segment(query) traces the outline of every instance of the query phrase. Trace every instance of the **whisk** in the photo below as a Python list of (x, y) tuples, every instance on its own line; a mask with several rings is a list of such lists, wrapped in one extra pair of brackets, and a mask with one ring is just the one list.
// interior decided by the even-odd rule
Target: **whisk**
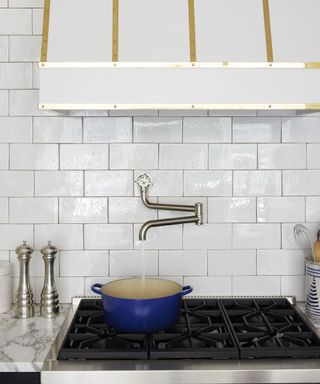
[(311, 236), (310, 232), (307, 227), (302, 224), (296, 224), (294, 227), (294, 237), (296, 242), (300, 249), (304, 250), (305, 254), (308, 258), (311, 258), (315, 261), (314, 253), (312, 244), (311, 240)]

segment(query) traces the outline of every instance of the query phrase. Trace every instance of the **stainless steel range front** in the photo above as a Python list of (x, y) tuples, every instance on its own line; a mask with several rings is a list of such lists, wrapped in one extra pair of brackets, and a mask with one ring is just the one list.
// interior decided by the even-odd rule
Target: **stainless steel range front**
[(95, 379), (110, 383), (204, 383), (279, 383), (320, 382), (320, 337), (295, 305), (293, 298), (226, 298), (199, 297), (182, 300), (180, 319), (172, 329), (151, 334), (129, 334), (117, 332), (104, 322), (101, 300), (94, 298), (74, 299), (72, 308), (46, 361), (41, 375), (42, 383), (53, 384), (60, 380), (64, 384), (75, 383), (85, 379)]

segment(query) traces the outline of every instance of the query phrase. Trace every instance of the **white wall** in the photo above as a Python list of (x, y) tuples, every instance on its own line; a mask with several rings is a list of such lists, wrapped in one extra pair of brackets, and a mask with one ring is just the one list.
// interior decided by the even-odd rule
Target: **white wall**
[[(37, 110), (38, 97), (37, 62), (39, 58), (43, 0), (0, 0), (0, 258), (13, 262), (13, 286), (17, 285), (18, 275), (15, 247), (25, 239), (36, 248), (31, 265), (32, 284), (38, 299), (43, 283), (43, 263), (39, 250), (49, 239), (61, 250), (56, 265), (57, 283), (61, 301), (69, 301), (73, 295), (90, 294), (89, 286), (93, 282), (104, 282), (124, 276), (139, 274), (141, 259), (140, 246), (137, 242), (138, 229), (144, 221), (157, 217), (157, 213), (142, 207), (134, 179), (139, 172), (148, 171), (155, 181), (149, 193), (161, 202), (192, 203), (199, 201), (204, 203), (205, 225), (200, 228), (192, 224), (150, 230), (146, 254), (147, 274), (167, 277), (194, 286), (194, 293), (221, 295), (295, 295), (303, 299), (304, 267), (303, 255), (293, 241), (292, 230), (295, 223), (304, 222), (315, 233), (320, 217), (320, 115), (295, 116), (292, 112), (220, 111), (182, 112), (137, 111), (133, 117), (130, 112), (100, 112), (95, 116), (60, 116)], [(158, 217), (172, 216), (171, 212), (159, 212)]]

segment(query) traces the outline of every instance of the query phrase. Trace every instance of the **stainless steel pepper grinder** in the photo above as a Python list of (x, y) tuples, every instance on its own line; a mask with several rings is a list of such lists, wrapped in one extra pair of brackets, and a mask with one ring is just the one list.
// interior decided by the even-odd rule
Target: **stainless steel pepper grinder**
[(58, 293), (55, 285), (54, 274), (54, 261), (56, 257), (56, 253), (59, 252), (57, 248), (51, 244), (51, 241), (49, 241), (47, 246), (43, 247), (41, 251), (45, 265), (45, 270), (44, 285), (41, 293), (40, 304), (40, 316), (50, 318), (55, 316), (55, 314), (59, 312), (59, 304)]
[(33, 250), (31, 247), (26, 244), (26, 240), (22, 242), (24, 243), (16, 248), (16, 253), (17, 253), (20, 266), (20, 274), (18, 287), (16, 291), (16, 295), (15, 316), (18, 318), (28, 318), (34, 316), (34, 308), (33, 293), (31, 287), (29, 273), (29, 264)]

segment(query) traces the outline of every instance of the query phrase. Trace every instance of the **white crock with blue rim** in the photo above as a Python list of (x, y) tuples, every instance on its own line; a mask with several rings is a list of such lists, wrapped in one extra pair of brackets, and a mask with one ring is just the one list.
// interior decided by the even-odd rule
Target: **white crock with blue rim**
[(306, 296), (306, 307), (309, 313), (316, 316), (320, 316), (320, 263), (316, 263), (309, 257), (305, 257), (306, 267), (306, 278), (305, 282)]

